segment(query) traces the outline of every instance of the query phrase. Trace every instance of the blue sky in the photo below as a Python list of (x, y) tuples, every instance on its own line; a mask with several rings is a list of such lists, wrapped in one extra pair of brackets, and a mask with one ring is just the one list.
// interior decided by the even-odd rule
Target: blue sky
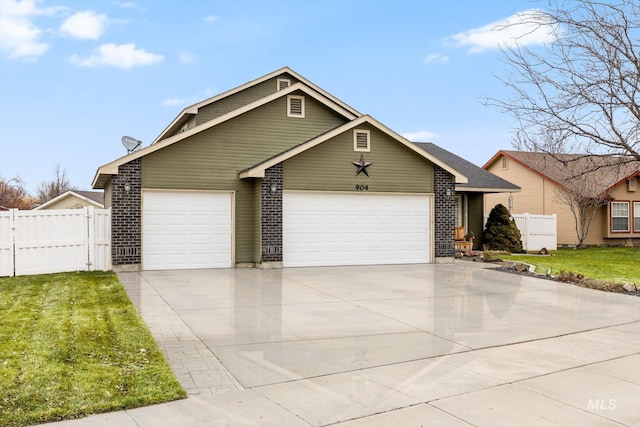
[[(413, 140), (433, 142), (481, 166), (498, 150), (511, 148), (513, 121), (509, 116), (481, 104), (482, 96), (507, 97), (505, 89), (495, 76), (507, 73), (498, 46), (506, 46), (530, 29), (520, 25), (498, 32), (499, 23), (514, 22), (547, 2), (511, 0), (432, 0), (220, 1), (174, 0), (32, 1), (0, 0), (0, 176), (9, 179), (19, 174), (32, 192), (41, 181), (53, 179), (56, 163), (64, 168), (73, 186), (89, 190), (96, 168), (127, 153), (119, 139), (128, 134), (148, 145), (183, 108), (285, 66), (286, 65), (351, 106)], [(520, 43), (535, 46), (553, 37), (543, 28), (519, 38)]]

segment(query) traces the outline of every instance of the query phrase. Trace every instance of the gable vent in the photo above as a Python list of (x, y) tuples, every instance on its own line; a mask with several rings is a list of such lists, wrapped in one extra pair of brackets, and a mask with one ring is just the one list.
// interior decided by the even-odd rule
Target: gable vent
[(370, 152), (370, 131), (366, 130), (354, 130), (354, 151), (363, 152)]
[(290, 113), (293, 115), (301, 115), (302, 113), (302, 100), (300, 99), (292, 99), (290, 105)]
[(303, 118), (305, 114), (304, 101), (304, 96), (289, 95), (287, 98), (288, 108), (288, 114), (287, 112), (288, 117), (292, 117)]
[(288, 79), (277, 79), (277, 91), (282, 90), (287, 88), (291, 85), (291, 81)]

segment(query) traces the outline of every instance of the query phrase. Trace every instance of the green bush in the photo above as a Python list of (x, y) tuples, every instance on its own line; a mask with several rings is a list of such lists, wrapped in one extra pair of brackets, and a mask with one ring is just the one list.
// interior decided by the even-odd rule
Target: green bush
[(523, 251), (520, 232), (515, 222), (507, 208), (501, 204), (497, 204), (491, 211), (485, 227), (484, 236), (484, 244), (488, 250), (497, 251), (507, 251), (513, 253), (519, 253)]

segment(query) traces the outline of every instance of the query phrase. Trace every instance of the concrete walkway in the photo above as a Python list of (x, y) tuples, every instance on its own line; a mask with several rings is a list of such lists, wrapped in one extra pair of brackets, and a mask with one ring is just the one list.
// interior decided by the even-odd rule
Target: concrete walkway
[(640, 426), (640, 298), (585, 289), (566, 284), (496, 272), (473, 263), (459, 262), (451, 265), (377, 266), (271, 270), (243, 269), (124, 273), (119, 276), (190, 397), (180, 401), (47, 425), (51, 426), (352, 426)]

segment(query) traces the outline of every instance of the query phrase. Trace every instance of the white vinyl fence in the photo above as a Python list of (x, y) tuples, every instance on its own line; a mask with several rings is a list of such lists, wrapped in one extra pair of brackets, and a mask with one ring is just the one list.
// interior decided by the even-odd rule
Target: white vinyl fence
[[(514, 214), (512, 215), (521, 234), (523, 249), (527, 251), (538, 251), (543, 248), (550, 250), (557, 250), (557, 215), (540, 215), (525, 213), (523, 214)], [(488, 216), (484, 216), (484, 222), (485, 226)]]
[(111, 270), (110, 210), (86, 207), (81, 209), (37, 210), (25, 211), (14, 209), (0, 213), (0, 276), (13, 276), (74, 271)]

